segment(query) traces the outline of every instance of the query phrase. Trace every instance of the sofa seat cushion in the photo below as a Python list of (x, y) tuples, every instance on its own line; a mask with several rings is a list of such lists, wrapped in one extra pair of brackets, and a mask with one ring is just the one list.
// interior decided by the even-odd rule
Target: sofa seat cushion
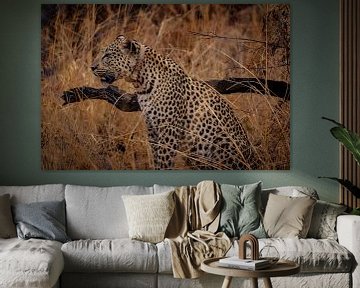
[(61, 249), (63, 253), (65, 262), (65, 272), (122, 272), (145, 273), (156, 273), (158, 267), (156, 246), (150, 243), (133, 240), (126, 238), (120, 239), (88, 240), (71, 241), (64, 244)]
[(0, 239), (0, 287), (17, 287), (21, 288), (25, 287), (29, 288), (34, 287), (40, 288), (43, 287), (50, 287), (54, 286), (63, 270), (64, 264), (64, 260), (61, 251), (61, 243), (54, 241), (36, 239), (24, 240), (16, 238), (12, 238), (10, 239)]
[[(326, 239), (309, 239), (287, 238), (268, 238), (266, 239), (259, 239), (259, 249), (261, 250), (265, 245), (274, 246), (277, 250), (279, 252), (280, 258), (294, 261), (300, 265), (302, 273), (323, 273), (332, 272), (336, 273), (345, 272), (350, 272), (354, 264), (354, 259), (352, 254), (344, 247), (334, 240)], [(165, 241), (157, 244), (159, 264), (159, 273), (166, 274), (172, 273), (171, 258), (171, 250), (167, 241)], [(233, 256), (238, 255), (238, 243), (236, 240), (227, 254), (227, 256)], [(268, 255), (272, 257), (276, 255)]]
[(345, 247), (340, 245), (337, 241), (328, 239), (314, 239), (310, 238), (306, 239), (293, 239), (285, 238), (283, 239), (277, 238), (271, 239), (263, 239), (263, 246), (268, 245), (274, 246), (278, 251), (281, 258), (294, 261), (301, 265), (301, 271), (304, 272), (350, 272), (353, 266), (354, 260), (353, 256)]
[(350, 272), (354, 264), (354, 257), (346, 248), (334, 240), (326, 239), (311, 239), (313, 238), (303, 239), (277, 238), (271, 238), (267, 239), (261, 239), (260, 249), (266, 245), (273, 246), (276, 248), (279, 253), (281, 258), (293, 261), (297, 263), (301, 266), (301, 272)]
[[(343, 246), (342, 246), (336, 241), (328, 239), (315, 239), (309, 238), (305, 239), (293, 238), (269, 238), (265, 239), (259, 239), (259, 247), (260, 251), (264, 246), (274, 246), (278, 252), (281, 259), (285, 259), (296, 262), (300, 265), (302, 273), (321, 273), (334, 272), (338, 273), (343, 272), (350, 272), (354, 264), (354, 259), (352, 254)], [(237, 243), (231, 249), (227, 254), (233, 256), (238, 252)], [(276, 255), (267, 255), (271, 257)]]

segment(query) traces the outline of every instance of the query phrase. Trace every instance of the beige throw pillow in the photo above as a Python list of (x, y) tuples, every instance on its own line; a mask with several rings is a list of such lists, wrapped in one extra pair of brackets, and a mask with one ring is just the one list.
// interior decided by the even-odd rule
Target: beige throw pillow
[(174, 211), (175, 203), (173, 196), (174, 191), (152, 195), (126, 195), (122, 196), (126, 212), (129, 229), (129, 238), (154, 243), (161, 242), (164, 238), (167, 227)]
[(290, 238), (297, 237), (302, 238), (306, 237), (309, 229), (313, 210), (316, 200), (310, 197), (295, 197), (281, 196), (273, 194), (269, 194), (269, 199), (267, 204), (263, 221), (264, 227), (269, 237)]
[(5, 194), (5, 195), (0, 196), (0, 238), (12, 238), (17, 236), (16, 231), (15, 224), (14, 224), (12, 215), (11, 210), (10, 198), (9, 194)]

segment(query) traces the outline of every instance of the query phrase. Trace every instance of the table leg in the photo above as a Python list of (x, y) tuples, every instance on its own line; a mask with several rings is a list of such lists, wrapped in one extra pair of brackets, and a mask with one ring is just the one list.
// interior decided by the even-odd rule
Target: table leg
[(222, 286), (222, 288), (229, 288), (232, 280), (232, 277), (230, 276), (225, 276)]
[(267, 278), (263, 278), (265, 286), (265, 288), (273, 288), (270, 278), (266, 277)]
[(254, 288), (258, 288), (258, 279), (256, 278), (251, 278), (252, 282), (252, 287)]

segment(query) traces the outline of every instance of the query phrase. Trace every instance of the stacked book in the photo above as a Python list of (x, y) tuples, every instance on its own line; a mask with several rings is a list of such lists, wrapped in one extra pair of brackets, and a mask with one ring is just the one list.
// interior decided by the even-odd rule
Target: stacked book
[(271, 266), (271, 262), (269, 260), (265, 259), (254, 260), (248, 259), (241, 259), (237, 256), (232, 257), (219, 259), (219, 266), (231, 268), (243, 269), (250, 270), (258, 270), (267, 268)]

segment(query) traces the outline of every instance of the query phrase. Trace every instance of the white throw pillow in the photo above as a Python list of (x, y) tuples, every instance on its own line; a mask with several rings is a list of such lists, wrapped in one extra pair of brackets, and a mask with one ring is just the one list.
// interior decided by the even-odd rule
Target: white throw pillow
[(154, 243), (161, 242), (164, 238), (167, 227), (174, 211), (175, 203), (173, 196), (174, 191), (152, 195), (126, 195), (122, 196), (126, 212), (129, 229), (129, 238)]

